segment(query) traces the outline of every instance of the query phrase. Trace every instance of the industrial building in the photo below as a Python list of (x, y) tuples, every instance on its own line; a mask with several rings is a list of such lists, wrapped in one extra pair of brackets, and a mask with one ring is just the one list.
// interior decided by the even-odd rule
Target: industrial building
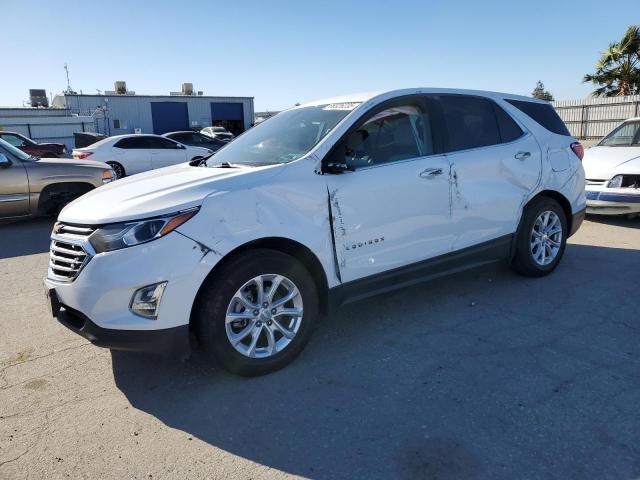
[(16, 132), (26, 136), (37, 142), (44, 143), (64, 143), (69, 151), (74, 147), (74, 132), (95, 132), (95, 119), (90, 116), (81, 116), (74, 114), (67, 109), (61, 108), (39, 107), (0, 107), (0, 130)]
[(228, 97), (206, 96), (201, 92), (195, 92), (191, 84), (184, 83), (180, 92), (173, 92), (167, 95), (139, 95), (127, 90), (125, 82), (115, 82), (115, 91), (109, 91), (102, 94), (85, 94), (73, 92), (66, 92), (54, 97), (52, 106), (69, 110), (73, 114), (93, 117), (95, 121), (95, 132), (107, 135), (115, 135), (131, 133), (150, 133), (161, 134), (171, 131), (198, 129), (210, 126), (223, 126), (236, 135), (251, 127), (254, 121), (253, 97)]

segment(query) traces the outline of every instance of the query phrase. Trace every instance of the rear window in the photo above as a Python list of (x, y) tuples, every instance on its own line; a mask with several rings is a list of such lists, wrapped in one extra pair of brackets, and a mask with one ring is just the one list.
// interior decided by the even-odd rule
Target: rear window
[(504, 99), (509, 103), (517, 108), (535, 121), (543, 127), (553, 133), (566, 136), (572, 136), (561, 119), (551, 105), (547, 104), (509, 99)]

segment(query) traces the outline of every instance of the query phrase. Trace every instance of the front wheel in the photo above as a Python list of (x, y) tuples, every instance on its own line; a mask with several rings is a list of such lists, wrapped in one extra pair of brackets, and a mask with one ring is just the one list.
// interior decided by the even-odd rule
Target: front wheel
[(556, 200), (548, 197), (538, 197), (525, 207), (517, 234), (515, 254), (512, 261), (513, 268), (519, 273), (526, 276), (539, 277), (549, 274), (557, 267), (565, 250), (568, 231), (566, 216), (563, 209)]
[(272, 372), (286, 366), (300, 353), (312, 335), (318, 313), (318, 300), (315, 282), (304, 266), (291, 256), (272, 250), (260, 249), (241, 254), (231, 260), (215, 273), (214, 277), (207, 280), (201, 291), (195, 313), (194, 324), (197, 336), (204, 350), (218, 361), (229, 371), (244, 376), (256, 376)]

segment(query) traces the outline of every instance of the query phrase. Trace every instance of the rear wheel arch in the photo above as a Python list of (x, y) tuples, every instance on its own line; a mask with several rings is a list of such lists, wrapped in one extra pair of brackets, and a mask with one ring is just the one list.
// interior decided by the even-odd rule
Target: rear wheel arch
[(328, 287), (328, 283), (325, 271), (318, 257), (306, 246), (294, 240), (282, 237), (265, 237), (248, 242), (236, 248), (223, 257), (224, 258), (214, 266), (202, 283), (196, 295), (192, 306), (190, 323), (192, 324), (194, 314), (204, 287), (212, 277), (231, 261), (238, 256), (253, 250), (264, 249), (272, 250), (292, 256), (304, 266), (313, 279), (317, 289), (319, 309), (321, 313), (325, 314), (329, 311)]
[(570, 202), (564, 195), (557, 191), (551, 190), (543, 190), (528, 200), (526, 204), (523, 206), (518, 226), (511, 243), (510, 258), (514, 257), (516, 250), (516, 244), (520, 231), (521, 224), (525, 213), (528, 206), (541, 197), (551, 198), (559, 203), (565, 215), (567, 226), (567, 231), (571, 232), (573, 216)]
[(536, 199), (540, 197), (547, 197), (551, 198), (555, 200), (559, 203), (562, 208), (565, 215), (567, 224), (568, 232), (572, 232), (572, 225), (573, 215), (571, 205), (568, 199), (561, 193), (557, 191), (551, 190), (543, 190), (529, 200), (524, 208)]

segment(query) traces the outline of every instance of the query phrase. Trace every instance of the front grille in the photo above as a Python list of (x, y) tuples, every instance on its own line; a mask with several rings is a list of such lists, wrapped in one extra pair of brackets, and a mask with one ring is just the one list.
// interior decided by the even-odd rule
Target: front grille
[(607, 181), (608, 180), (594, 179), (586, 179), (586, 185), (604, 185)]
[(49, 278), (59, 281), (70, 282), (74, 280), (82, 269), (90, 259), (93, 250), (88, 241), (89, 236), (95, 231), (94, 227), (64, 224), (59, 222), (55, 226), (51, 237), (49, 271)]

